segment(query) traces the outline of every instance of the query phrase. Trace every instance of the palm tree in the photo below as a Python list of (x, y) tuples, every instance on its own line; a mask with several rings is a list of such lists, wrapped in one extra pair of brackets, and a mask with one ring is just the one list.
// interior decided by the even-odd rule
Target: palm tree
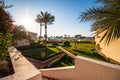
[(75, 40), (75, 49), (76, 47), (76, 46), (78, 42), (77, 43), (78, 39), (79, 39), (83, 36), (80, 34), (78, 34), (74, 36)]
[(120, 39), (120, 0), (97, 0), (97, 2), (101, 2), (103, 4), (102, 6), (89, 8), (87, 11), (82, 13), (79, 18), (80, 18), (80, 21), (85, 21), (83, 22), (89, 21), (93, 21), (93, 24), (91, 30), (94, 31), (98, 31), (94, 34), (105, 32), (105, 33), (102, 37), (100, 41), (100, 42), (104, 40), (105, 40), (105, 43), (108, 44), (112, 41), (117, 40), (119, 37)]
[(47, 41), (47, 25), (53, 24), (53, 22), (55, 19), (55, 17), (46, 11), (44, 14), (41, 10), (40, 14), (38, 14), (39, 17), (42, 23), (43, 25), (44, 23), (45, 29), (45, 41)]
[(26, 39), (27, 37), (26, 32), (26, 28), (25, 30), (24, 26), (21, 25), (17, 26), (19, 25), (14, 25), (14, 29), (12, 30), (14, 30), (13, 35), (13, 42), (14, 44), (15, 40)]
[(41, 41), (41, 36), (43, 23), (43, 20), (40, 14), (38, 14), (36, 15), (37, 19), (36, 17), (35, 21), (40, 24), (40, 32), (39, 41)]

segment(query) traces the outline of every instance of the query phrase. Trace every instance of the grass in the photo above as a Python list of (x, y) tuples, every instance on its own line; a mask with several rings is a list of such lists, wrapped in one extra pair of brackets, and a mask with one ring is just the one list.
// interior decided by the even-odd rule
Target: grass
[(48, 49), (55, 52), (56, 53), (58, 53), (62, 51), (60, 50), (55, 47), (48, 47)]
[(51, 62), (51, 66), (47, 67), (49, 66), (42, 67), (45, 68), (50, 68), (61, 67), (70, 66), (74, 65), (74, 59), (66, 54), (62, 54), (64, 55), (59, 59), (60, 60), (56, 59)]
[(65, 49), (76, 55), (77, 55), (90, 58), (102, 61), (106, 61), (106, 59), (100, 55), (95, 52), (95, 44), (93, 43), (77, 43), (76, 47), (75, 48), (75, 43), (71, 43), (71, 47), (68, 48), (64, 47)]
[[(46, 49), (44, 48), (38, 48), (26, 50), (22, 51), (22, 53), (23, 55), (34, 59), (41, 60), (45, 60), (59, 54), (61, 51), (55, 47), (47, 47)], [(41, 56), (41, 52), (45, 52), (45, 57), (43, 59)]]

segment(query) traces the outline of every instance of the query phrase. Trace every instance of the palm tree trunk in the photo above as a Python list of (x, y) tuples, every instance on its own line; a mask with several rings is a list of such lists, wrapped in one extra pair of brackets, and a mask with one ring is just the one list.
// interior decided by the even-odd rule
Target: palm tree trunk
[(47, 43), (47, 25), (45, 23), (45, 40)]
[(45, 22), (45, 50), (46, 52), (47, 42), (47, 26)]
[(39, 41), (41, 41), (41, 37), (42, 29), (42, 24), (40, 22), (40, 34)]
[(76, 49), (77, 42), (76, 40), (75, 43), (75, 47)]

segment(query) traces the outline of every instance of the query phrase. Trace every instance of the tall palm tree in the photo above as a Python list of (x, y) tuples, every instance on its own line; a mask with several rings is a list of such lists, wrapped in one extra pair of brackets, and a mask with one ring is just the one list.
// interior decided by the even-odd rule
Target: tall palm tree
[(43, 24), (44, 24), (45, 28), (45, 41), (47, 41), (47, 25), (53, 24), (53, 23), (55, 19), (55, 17), (46, 11), (47, 12), (43, 13), (42, 10), (39, 15), (40, 19), (41, 19)]
[(98, 7), (94, 7), (90, 8), (86, 11), (81, 14), (79, 18), (80, 18), (80, 21), (85, 21), (83, 22), (89, 21), (93, 21), (93, 24), (91, 30), (93, 31), (97, 31), (96, 34), (99, 33), (105, 32), (105, 33), (102, 37), (100, 41), (100, 42), (104, 40), (105, 40), (105, 43), (108, 44), (112, 41), (117, 40), (119, 37), (120, 39), (120, 0), (97, 0), (97, 2), (101, 2), (103, 5)]
[(35, 21), (40, 24), (40, 32), (39, 41), (41, 41), (42, 28), (43, 24), (43, 20), (40, 14), (38, 14), (36, 15), (37, 19), (36, 17)]

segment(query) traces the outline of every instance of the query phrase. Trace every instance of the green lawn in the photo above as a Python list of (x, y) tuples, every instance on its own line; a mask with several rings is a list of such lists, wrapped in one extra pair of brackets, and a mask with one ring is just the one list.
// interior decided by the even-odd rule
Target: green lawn
[[(42, 48), (38, 48), (26, 50), (22, 51), (22, 54), (25, 56), (39, 60), (45, 60), (60, 53), (62, 51), (60, 50), (55, 47), (47, 47), (46, 49)], [(43, 59), (41, 56), (41, 52), (45, 52), (45, 56), (46, 55)]]
[(75, 43), (71, 43), (71, 47), (68, 48), (64, 47), (65, 49), (76, 55), (82, 56), (94, 59), (104, 61), (105, 61), (107, 60), (100, 55), (96, 53), (95, 52), (95, 44), (93, 43), (77, 43), (76, 49), (75, 47)]
[(74, 65), (74, 59), (71, 57), (65, 54), (63, 54), (65, 55), (58, 60), (55, 60), (52, 62), (50, 67), (52, 68), (55, 67), (61, 67), (70, 66)]

